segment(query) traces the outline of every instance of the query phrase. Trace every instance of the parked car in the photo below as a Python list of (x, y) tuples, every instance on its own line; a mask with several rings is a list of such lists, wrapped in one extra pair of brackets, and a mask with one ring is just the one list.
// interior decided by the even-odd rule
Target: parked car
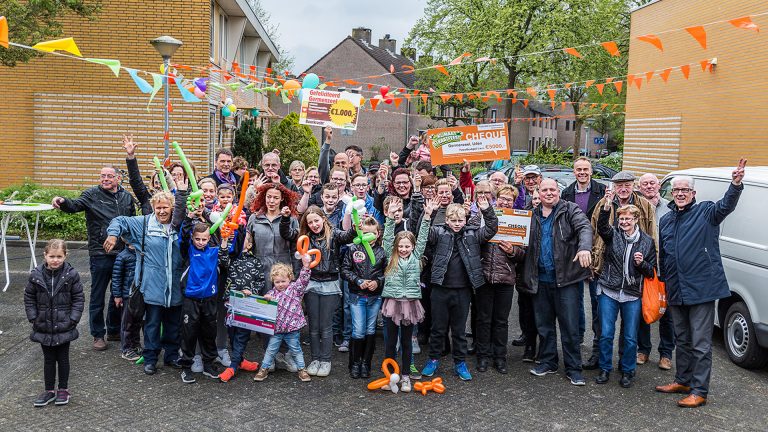
[[(715, 324), (723, 329), (724, 344), (730, 360), (743, 368), (762, 368), (768, 365), (768, 281), (768, 230), (763, 219), (768, 208), (768, 167), (747, 167), (743, 182), (744, 188), (736, 210), (726, 218), (720, 227), (719, 245), (725, 272), (731, 290), (731, 297), (718, 301), (716, 307)], [(716, 201), (722, 198), (731, 180), (732, 168), (699, 168), (672, 172), (663, 179), (661, 189), (662, 196), (671, 200), (671, 179), (676, 175), (687, 175), (695, 178), (696, 199), (700, 201)]]
[(601, 158), (609, 156), (610, 152), (609, 153), (608, 149), (599, 149), (596, 153), (596, 158)]
[(473, 177), (473, 180), (475, 183), (482, 180), (487, 180), (492, 173), (497, 171), (501, 171), (507, 174), (511, 168), (512, 172), (515, 165), (519, 163), (519, 160), (528, 155), (528, 152), (524, 150), (514, 150), (511, 152), (511, 156), (509, 160), (504, 162), (497, 170), (492, 167), (497, 166), (499, 161), (494, 162), (489, 170), (480, 172)]

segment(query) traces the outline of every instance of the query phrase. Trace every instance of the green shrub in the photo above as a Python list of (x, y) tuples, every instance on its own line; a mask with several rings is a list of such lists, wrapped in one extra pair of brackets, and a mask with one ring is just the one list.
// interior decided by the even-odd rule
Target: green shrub
[[(40, 219), (38, 233), (38, 238), (61, 238), (67, 240), (87, 240), (87, 233), (84, 212), (70, 214), (54, 210), (39, 213)], [(73, 198), (80, 196), (80, 192), (54, 188), (44, 188), (27, 179), (23, 184), (10, 186), (0, 191), (0, 200), (5, 200), (18, 191), (12, 199), (20, 201), (50, 204), (54, 196)], [(9, 234), (24, 236), (27, 234), (22, 232), (22, 225), (18, 220), (14, 220), (9, 226)], [(24, 213), (23, 215), (30, 226), (30, 230), (34, 230), (36, 213)]]
[(533, 164), (538, 165), (562, 165), (572, 167), (573, 165), (573, 157), (572, 155), (557, 149), (551, 149), (543, 147), (540, 147), (537, 151), (520, 159), (519, 164), (522, 166)]
[(623, 153), (616, 153), (600, 159), (597, 161), (602, 164), (618, 171), (622, 171), (623, 161)]
[(270, 148), (277, 148), (280, 152), (280, 158), (284, 172), (288, 172), (289, 165), (295, 160), (301, 161), (307, 166), (313, 166), (317, 164), (319, 157), (320, 147), (318, 142), (309, 126), (298, 124), (299, 116), (295, 112), (290, 114), (278, 123), (272, 126), (269, 132), (269, 144)]
[(250, 167), (258, 166), (261, 160), (263, 152), (263, 138), (264, 130), (256, 125), (255, 119), (250, 119), (242, 122), (235, 136), (235, 141), (232, 150), (235, 156), (241, 156), (246, 159)]

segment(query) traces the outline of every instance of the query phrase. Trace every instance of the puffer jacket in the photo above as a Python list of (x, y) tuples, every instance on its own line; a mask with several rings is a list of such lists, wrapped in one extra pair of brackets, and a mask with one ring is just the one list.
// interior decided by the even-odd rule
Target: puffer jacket
[[(655, 206), (637, 192), (633, 192), (630, 200), (630, 204), (635, 205), (640, 211), (640, 217), (637, 223), (638, 228), (643, 232), (650, 236), (654, 241), (654, 245), (658, 250), (658, 233), (655, 216)], [(598, 233), (597, 226), (599, 211), (592, 212), (591, 223), (593, 234), (592, 261), (592, 268), (595, 273), (599, 274), (602, 270), (606, 248), (606, 244)], [(608, 220), (610, 225), (616, 226), (615, 211), (619, 209), (618, 199), (614, 198)], [(602, 209), (605, 203), (605, 197), (596, 204), (595, 209)]]
[(46, 268), (46, 264), (42, 263), (32, 270), (24, 292), (24, 301), (26, 315), (32, 326), (31, 340), (46, 346), (57, 346), (77, 339), (79, 335), (77, 328), (77, 324), (81, 318), (84, 308), (84, 295), (79, 273), (66, 261), (60, 269), (53, 271)]
[[(372, 296), (380, 295), (383, 289), (385, 280), (384, 275), (384, 271), (387, 265), (387, 261), (386, 254), (382, 246), (372, 245), (372, 249), (375, 257), (375, 264), (372, 265), (365, 249), (362, 245), (356, 245), (354, 244), (349, 246), (344, 256), (341, 272), (342, 278), (350, 283), (348, 285), (350, 293), (359, 295)], [(372, 280), (376, 281), (378, 285), (376, 290), (372, 291), (367, 290), (363, 290), (359, 287), (363, 280)]]
[(135, 277), (136, 257), (135, 250), (126, 247), (118, 255), (113, 266), (111, 285), (111, 291), (114, 298), (127, 298), (130, 294), (130, 289)]
[[(512, 254), (508, 254), (501, 249), (496, 242), (489, 241), (481, 245), (481, 260), (483, 269), (483, 273), (488, 284), (495, 284), (516, 285), (516, 264), (522, 262), (525, 256), (525, 249), (514, 245)], [(478, 213), (467, 223), (471, 225), (480, 225), (482, 222), (482, 214)]]
[[(352, 242), (356, 235), (356, 230), (352, 228), (346, 231), (334, 228), (333, 233), (330, 240), (330, 244), (326, 244), (324, 233), (316, 234), (310, 231), (307, 234), (310, 240), (310, 245), (309, 249), (318, 249), (321, 253), (321, 259), (318, 265), (312, 268), (310, 280), (314, 281), (323, 282), (338, 280), (341, 267), (342, 256), (340, 251), (341, 247)], [(281, 237), (295, 243), (299, 236), (299, 230), (291, 226), (290, 221), (286, 218), (282, 218), (280, 225), (280, 231)]]
[[(602, 287), (615, 291), (623, 290), (626, 294), (637, 297), (641, 297), (644, 277), (653, 277), (656, 264), (656, 249), (652, 238), (641, 230), (639, 238), (633, 245), (630, 253), (629, 282), (624, 279), (624, 262), (627, 242), (623, 233), (619, 228), (611, 226), (609, 222), (610, 212), (600, 208), (597, 227), (600, 236), (608, 246), (605, 251), (603, 270), (600, 275), (598, 282)], [(635, 264), (634, 254), (638, 252), (642, 253), (644, 258), (640, 265)]]
[[(498, 220), (494, 209), (490, 206), (486, 209), (481, 211), (485, 222), (485, 226), (465, 225), (461, 232), (459, 241), (462, 247), (459, 254), (467, 272), (471, 284), (474, 289), (478, 288), (485, 284), (485, 280), (481, 258), (481, 245), (489, 240), (498, 232)], [(455, 232), (446, 225), (430, 227), (428, 239), (428, 247), (433, 250), (430, 283), (442, 286), (453, 249)]]
[[(555, 217), (553, 228), (553, 253), (556, 277), (556, 286), (562, 287), (583, 281), (591, 276), (590, 268), (582, 268), (579, 263), (573, 261), (579, 251), (592, 251), (592, 242), (593, 232), (589, 221), (586, 216), (575, 203), (568, 202), (561, 199), (552, 210), (550, 217)], [(542, 210), (540, 205), (534, 211), (531, 223), (531, 230), (523, 268), (523, 283), (519, 285), (519, 290), (524, 293), (535, 294), (538, 290), (538, 264), (541, 251), (541, 225), (539, 220)]]
[[(384, 288), (381, 296), (385, 298), (406, 299), (421, 299), (422, 294), (421, 289), (420, 277), (421, 271), (421, 259), (424, 253), (430, 228), (429, 220), (424, 219), (421, 223), (413, 252), (408, 258), (400, 258), (398, 255), (398, 263), (397, 267), (385, 276)], [(394, 220), (388, 217), (386, 220), (383, 241), (383, 245), (387, 258), (387, 263), (397, 251), (393, 250), (395, 236), (394, 232), (395, 228)]]

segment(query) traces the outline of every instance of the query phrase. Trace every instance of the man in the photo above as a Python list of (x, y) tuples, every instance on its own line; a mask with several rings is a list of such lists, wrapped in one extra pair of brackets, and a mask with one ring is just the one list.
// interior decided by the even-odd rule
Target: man
[(108, 341), (120, 341), (120, 314), (111, 295), (109, 299), (105, 325), (104, 308), (105, 294), (110, 283), (116, 255), (124, 248), (121, 241), (109, 253), (105, 252), (103, 245), (107, 237), (106, 232), (111, 221), (118, 216), (133, 216), (135, 212), (134, 202), (131, 194), (120, 186), (121, 176), (113, 166), (104, 166), (100, 172), (100, 185), (84, 190), (79, 198), (71, 199), (55, 196), (52, 201), (52, 206), (66, 213), (74, 213), (85, 211), (87, 229), (91, 279), (91, 289), (89, 307), (89, 321), (90, 333), (94, 339), (93, 349), (99, 351), (107, 350), (106, 335)]
[(555, 179), (542, 179), (539, 189), (541, 204), (534, 211), (531, 223), (530, 240), (524, 264), (524, 289), (533, 294), (536, 327), (541, 338), (538, 361), (541, 363), (530, 370), (531, 374), (539, 376), (555, 373), (558, 368), (556, 321), (559, 325), (566, 375), (573, 385), (584, 386), (578, 329), (578, 305), (581, 282), (592, 276), (590, 271), (592, 242), (592, 229), (586, 216), (577, 205), (560, 199), (560, 191)]
[[(585, 157), (579, 157), (574, 163), (573, 170), (576, 180), (562, 192), (562, 199), (577, 204), (582, 211), (591, 219), (593, 215), (595, 207), (605, 194), (605, 186), (592, 178), (593, 171), (591, 161)], [(589, 359), (584, 365), (584, 369), (591, 370), (598, 368), (599, 356), (599, 345), (600, 329), (596, 279), (588, 282), (591, 307), (591, 321), (593, 333), (592, 353)], [(583, 341), (586, 323), (583, 296), (583, 290), (580, 305), (579, 326), (580, 334), (580, 340)]]
[[(672, 367), (672, 354), (675, 348), (674, 331), (674, 327), (671, 316), (672, 315), (664, 313), (659, 321), (659, 332), (660, 340), (658, 348), (660, 359), (657, 367), (663, 370), (670, 370)], [(651, 204), (655, 206), (656, 226), (658, 232), (658, 223), (661, 217), (670, 211), (669, 206), (669, 201), (661, 197), (659, 193), (660, 185), (658, 178), (654, 174), (646, 173), (639, 178), (639, 189), (641, 193)], [(640, 320), (638, 332), (638, 354), (637, 363), (640, 364), (647, 362), (652, 348), (651, 335), (651, 326), (646, 324), (644, 320)]]
[(669, 205), (671, 211), (660, 219), (660, 275), (666, 283), (668, 308), (674, 323), (677, 348), (675, 381), (670, 384), (656, 387), (657, 392), (689, 394), (678, 402), (678, 406), (692, 408), (706, 404), (711, 374), (712, 358), (712, 337), (716, 300), (729, 297), (730, 291), (723, 267), (719, 246), (719, 226), (728, 215), (734, 211), (744, 186), (742, 184), (747, 160), (742, 158), (732, 174), (732, 182), (722, 199), (716, 203), (709, 201), (697, 203), (694, 179), (686, 176), (675, 177), (672, 181), (672, 191), (674, 202)]
[[(530, 207), (533, 191), (538, 188), (542, 180), (542, 176), (540, 168), (536, 165), (528, 165), (523, 168), (522, 175), (522, 183), (524, 188), (526, 201), (525, 202), (526, 208)], [(516, 179), (519, 178), (516, 174)]]
[(217, 186), (221, 185), (223, 183), (227, 183), (236, 186), (240, 179), (240, 177), (232, 171), (233, 165), (233, 153), (228, 148), (220, 148), (215, 154), (215, 168), (213, 173), (207, 176), (215, 181)]
[(348, 145), (345, 150), (349, 163), (349, 168), (350, 178), (356, 174), (366, 174), (366, 170), (361, 164), (363, 156), (363, 150), (359, 146), (355, 145)]

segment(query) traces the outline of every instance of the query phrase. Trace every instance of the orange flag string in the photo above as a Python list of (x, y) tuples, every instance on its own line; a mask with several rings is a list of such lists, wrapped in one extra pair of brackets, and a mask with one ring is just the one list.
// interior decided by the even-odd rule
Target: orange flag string
[(643, 82), (642, 78), (635, 78), (635, 85), (636, 85), (638, 90), (640, 90)]
[(9, 46), (8, 27), (7, 20), (4, 16), (0, 16), (0, 45), (6, 48), (10, 47)]
[(620, 56), (620, 53), (616, 43), (617, 42), (611, 41), (607, 42), (604, 42), (601, 44), (608, 53), (612, 56)]
[(650, 72), (646, 72), (646, 82), (650, 82), (653, 77), (654, 73), (654, 71), (648, 71)]
[(395, 98), (393, 99), (395, 107), (398, 108), (402, 102), (403, 99), (401, 98)]
[(590, 87), (594, 84), (596, 80), (587, 80), (585, 83), (585, 88), (589, 88)]
[(750, 16), (744, 16), (746, 17), (737, 18), (729, 21), (734, 27), (750, 30), (754, 30), (759, 33), (760, 29), (759, 26), (753, 22)]
[(548, 89), (547, 92), (549, 96), (550, 99), (554, 100), (556, 93), (556, 89)]
[(570, 47), (572, 48), (565, 48), (564, 51), (565, 53), (569, 54), (578, 58), (583, 58), (583, 55), (576, 50), (577, 49)]
[(537, 96), (537, 92), (536, 89), (532, 87), (528, 87), (526, 90), (526, 92), (534, 98), (538, 97)]
[(687, 79), (689, 78), (690, 70), (690, 65), (684, 65), (679, 67), (686, 80)]
[(641, 41), (646, 42), (654, 46), (663, 52), (663, 46), (661, 41), (657, 36), (650, 34), (649, 35), (645, 35), (637, 37), (637, 39)]
[(613, 83), (616, 89), (617, 94), (619, 94), (622, 92), (623, 82), (621, 81), (614, 81)]
[(436, 65), (435, 68), (436, 69), (440, 72), (447, 76), (449, 76), (449, 74), (445, 67), (442, 65)]
[(668, 68), (658, 74), (666, 84), (667, 82), (672, 70), (672, 68)]
[(707, 49), (707, 39), (706, 32), (703, 26), (694, 26), (692, 27), (685, 28), (686, 31), (699, 42), (703, 49)]
[(601, 83), (599, 84), (595, 84), (595, 87), (598, 91), (601, 96), (603, 93), (604, 85), (606, 84)]
[(370, 104), (373, 111), (376, 111), (377, 106), (380, 100), (376, 98), (373, 98), (369, 99)]
[(472, 55), (471, 53), (467, 52), (465, 52), (450, 62), (449, 65), (451, 65), (451, 66), (460, 64), (464, 58), (469, 57)]

